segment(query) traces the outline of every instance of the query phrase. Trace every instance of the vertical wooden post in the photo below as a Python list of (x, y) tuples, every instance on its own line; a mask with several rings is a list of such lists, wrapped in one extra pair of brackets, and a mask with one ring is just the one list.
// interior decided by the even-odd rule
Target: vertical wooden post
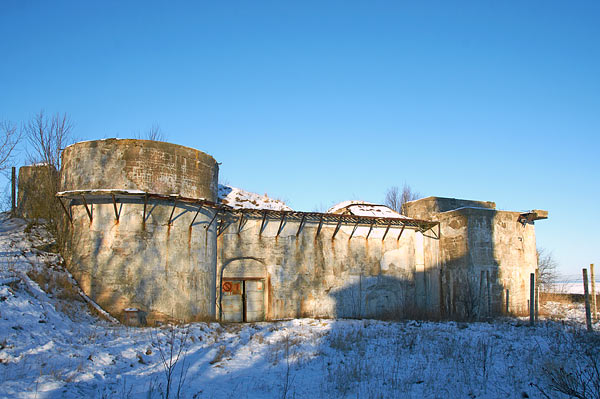
[(592, 330), (593, 332), (591, 318), (590, 303), (589, 299), (588, 282), (587, 269), (584, 268), (582, 269), (583, 277), (584, 290), (585, 304), (586, 320), (587, 330), (591, 332)]
[(594, 321), (598, 321), (597, 308), (597, 303), (596, 292), (595, 281), (594, 264), (590, 264), (590, 276), (591, 280), (592, 302), (592, 317)]
[(487, 313), (490, 318), (492, 315), (492, 303), (491, 286), (490, 273), (488, 269), (486, 272), (487, 293)]
[(538, 322), (539, 318), (539, 288), (540, 284), (539, 279), (539, 268), (536, 268), (535, 275), (535, 300), (534, 313), (535, 321)]
[(534, 273), (530, 273), (530, 293), (529, 306), (530, 322), (530, 326), (533, 326), (535, 322), (535, 275)]
[(16, 216), (16, 169), (13, 165), (12, 169), (11, 180), (11, 200), (12, 198), (11, 205), (11, 210), (12, 216)]
[(506, 313), (508, 316), (509, 312), (509, 298), (510, 296), (509, 289), (506, 289)]

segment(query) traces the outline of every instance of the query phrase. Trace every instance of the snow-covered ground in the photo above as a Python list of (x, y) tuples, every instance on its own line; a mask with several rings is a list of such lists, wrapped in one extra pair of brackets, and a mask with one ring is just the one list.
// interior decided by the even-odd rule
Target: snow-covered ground
[[(551, 397), (562, 397), (550, 389), (548, 376), (564, 367), (568, 371), (580, 360), (585, 363), (590, 357), (576, 358), (588, 348), (593, 359), (598, 359), (598, 335), (585, 333), (580, 306), (562, 313), (567, 322), (544, 321), (532, 328), (524, 321), (516, 319), (469, 323), (445, 322), (300, 319), (267, 323), (241, 324), (198, 323), (177, 327), (133, 328), (115, 324), (92, 315), (61, 265), (61, 258), (49, 252), (52, 248), (50, 237), (41, 227), (27, 228), (26, 222), (0, 215), (0, 397), (19, 398), (164, 398), (169, 380), (170, 397), (203, 398), (543, 398), (542, 389)], [(550, 311), (562, 305), (549, 304)]]

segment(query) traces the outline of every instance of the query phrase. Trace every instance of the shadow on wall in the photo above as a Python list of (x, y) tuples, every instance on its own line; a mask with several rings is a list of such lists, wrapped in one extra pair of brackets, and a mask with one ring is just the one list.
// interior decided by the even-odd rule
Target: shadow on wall
[(403, 279), (385, 275), (371, 276), (356, 275), (353, 282), (340, 289), (333, 291), (329, 294), (335, 301), (335, 313), (338, 318), (395, 320), (412, 319), (439, 319), (440, 315), (435, 302), (436, 295), (431, 291), (435, 284), (431, 284), (431, 279), (438, 273), (415, 272)]
[[(494, 209), (475, 207), (463, 207), (452, 211), (438, 214), (442, 229), (440, 246), (441, 250), (441, 305), (442, 313), (445, 317), (470, 319), (490, 317), (507, 314), (507, 293), (505, 283), (508, 284), (510, 268), (525, 268), (526, 254), (522, 236), (526, 233), (519, 233), (520, 228), (526, 228), (515, 217), (516, 213), (508, 212), (499, 212)], [(519, 313), (524, 310), (521, 305), (515, 306), (511, 304), (510, 311)], [(498, 243), (502, 243), (510, 239), (501, 249), (497, 247)], [(438, 203), (439, 211), (444, 212), (443, 205)], [(517, 238), (521, 244), (513, 243)], [(507, 229), (508, 234), (501, 230)], [(508, 293), (509, 300), (513, 301)], [(509, 226), (514, 223), (516, 227)]]

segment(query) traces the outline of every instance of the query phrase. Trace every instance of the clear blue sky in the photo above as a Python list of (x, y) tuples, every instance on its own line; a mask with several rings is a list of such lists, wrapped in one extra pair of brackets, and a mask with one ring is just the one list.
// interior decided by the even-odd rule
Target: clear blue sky
[(296, 210), (315, 210), (349, 198), (381, 202), (388, 187), (406, 182), (423, 194), (495, 201), (500, 209), (521, 210), (540, 208), (549, 210), (551, 219), (536, 223), (538, 245), (553, 251), (564, 273), (576, 274), (589, 263), (599, 264), (600, 54), (600, 1), (537, 1), (313, 2), (153, 2), (19, 1), (3, 0), (0, 5), (0, 119), (22, 122), (40, 110), (70, 113), (78, 138), (130, 137), (158, 122), (170, 141), (203, 150), (221, 162), (221, 180), (233, 185), (286, 200)]

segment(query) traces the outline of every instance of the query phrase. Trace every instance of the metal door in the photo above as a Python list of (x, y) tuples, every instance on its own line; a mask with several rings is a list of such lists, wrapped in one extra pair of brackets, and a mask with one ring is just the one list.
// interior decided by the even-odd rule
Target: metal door
[(222, 320), (226, 322), (242, 322), (244, 313), (243, 298), (243, 280), (233, 281), (227, 280), (222, 282), (222, 298), (221, 302), (222, 308)]
[(245, 300), (245, 322), (264, 321), (264, 280), (244, 280), (245, 294), (244, 296)]

